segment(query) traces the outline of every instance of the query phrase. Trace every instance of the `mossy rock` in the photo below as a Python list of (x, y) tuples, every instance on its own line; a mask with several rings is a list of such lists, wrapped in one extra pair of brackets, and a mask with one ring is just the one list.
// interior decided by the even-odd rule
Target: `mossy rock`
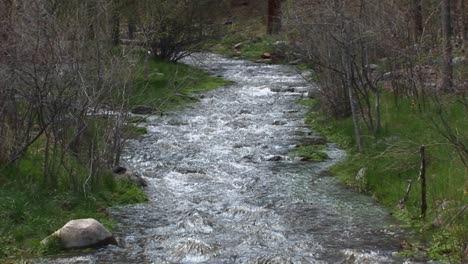
[(304, 160), (319, 161), (323, 161), (328, 159), (329, 158), (328, 154), (323, 151), (323, 150), (327, 146), (323, 145), (308, 145), (306, 146), (299, 146), (297, 149), (290, 153), (290, 155), (294, 158), (301, 158)]

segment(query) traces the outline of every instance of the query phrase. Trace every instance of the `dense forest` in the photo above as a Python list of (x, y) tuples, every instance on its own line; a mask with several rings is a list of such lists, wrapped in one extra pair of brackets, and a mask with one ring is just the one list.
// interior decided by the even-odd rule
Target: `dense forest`
[(147, 198), (142, 188), (133, 181), (116, 180), (115, 173), (121, 164), (121, 155), (128, 141), (147, 132), (140, 125), (148, 115), (160, 115), (197, 100), (190, 93), (214, 89), (230, 82), (178, 62), (194, 53), (212, 52), (270, 64), (291, 64), (299, 71), (311, 72), (306, 79), (315, 87), (301, 103), (311, 107), (307, 124), (348, 152), (348, 159), (331, 168), (331, 173), (358, 191), (368, 193), (424, 237), (427, 244), (407, 241), (401, 250), (410, 257), (423, 250), (427, 258), (457, 263), (468, 259), (468, 98), (468, 2), (464, 0), (423, 1), (419, 0), (165, 0), (0, 0), (0, 219), (0, 261), (14, 262), (19, 257), (28, 258), (57, 253), (57, 247), (45, 246), (39, 242), (69, 220), (79, 218), (96, 218), (112, 230), (117, 226), (105, 211), (111, 206), (144, 202)]

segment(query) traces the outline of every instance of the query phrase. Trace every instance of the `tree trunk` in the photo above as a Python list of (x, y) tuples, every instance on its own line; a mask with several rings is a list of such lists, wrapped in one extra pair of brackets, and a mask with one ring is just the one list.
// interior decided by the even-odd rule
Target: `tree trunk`
[(354, 97), (353, 84), (353, 66), (352, 59), (353, 61), (352, 50), (351, 23), (352, 22), (346, 21), (344, 27), (345, 39), (345, 51), (344, 49), (345, 55), (344, 64), (346, 71), (346, 85), (348, 90), (349, 100), (350, 105), (352, 114), (355, 135), (357, 147), (359, 152), (363, 152), (363, 146), (358, 114), (357, 113), (357, 103)]
[(413, 16), (414, 38), (415, 43), (419, 40), (423, 33), (424, 28), (423, 25), (422, 3), (424, 1), (420, 0), (412, 0), (412, 12)]
[(120, 43), (120, 18), (118, 13), (117, 12), (113, 12), (115, 13), (112, 16), (112, 43), (114, 46), (118, 46)]
[(441, 87), (442, 91), (449, 92), (453, 92), (453, 71), (451, 63), (452, 55), (452, 43), (451, 39), (452, 35), (451, 10), (450, 5), (451, 0), (442, 0), (441, 13), (442, 28), (443, 40), (443, 58), (441, 67), (442, 77), (442, 82)]
[(268, 18), (267, 33), (270, 35), (279, 33), (279, 32), (281, 28), (281, 0), (268, 0)]
[(374, 91), (375, 97), (375, 126), (374, 135), (376, 135), (380, 132), (381, 128), (381, 123), (380, 104), (380, 94), (378, 86), (377, 88), (376, 86)]
[(134, 34), (136, 30), (136, 26), (134, 21), (132, 20), (134, 19), (129, 19), (128, 22), (128, 39), (134, 39)]
[(467, 30), (468, 30), (466, 9), (465, 5), (466, 1), (464, 0), (457, 0), (456, 11), (457, 15), (456, 22), (457, 27), (456, 34), (457, 40), (458, 42), (461, 46), (464, 53), (466, 52), (466, 44), (468, 36), (468, 34)]

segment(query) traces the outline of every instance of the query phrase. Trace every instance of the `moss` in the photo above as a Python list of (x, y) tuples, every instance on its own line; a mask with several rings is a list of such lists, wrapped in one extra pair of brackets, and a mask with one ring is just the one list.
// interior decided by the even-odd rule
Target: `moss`
[(130, 183), (127, 183), (128, 187), (122, 189), (121, 193), (120, 193), (114, 197), (111, 201), (113, 205), (117, 205), (134, 204), (146, 202), (148, 200), (146, 195), (144, 191), (140, 188)]
[(295, 150), (290, 153), (290, 154), (293, 158), (298, 157), (306, 158), (307, 160), (318, 161), (323, 161), (329, 158), (328, 154), (322, 151), (326, 146), (324, 145), (310, 145), (306, 146), (300, 146)]
[(135, 138), (139, 137), (148, 133), (147, 128), (143, 127), (140, 127), (132, 124), (128, 124), (125, 128), (125, 133), (126, 137), (131, 138)]

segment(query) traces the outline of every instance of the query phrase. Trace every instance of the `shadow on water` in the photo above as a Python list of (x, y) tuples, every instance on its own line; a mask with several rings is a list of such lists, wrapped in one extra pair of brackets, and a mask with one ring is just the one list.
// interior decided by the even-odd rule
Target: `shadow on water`
[(119, 222), (121, 247), (110, 246), (88, 255), (54, 260), (49, 263), (289, 263), (400, 263), (404, 261), (394, 256), (404, 233), (392, 232), (390, 226), (397, 224), (384, 209), (377, 205), (371, 198), (354, 192), (339, 184), (334, 177), (325, 176), (322, 172), (343, 158), (345, 153), (332, 144), (328, 144), (326, 151), (331, 158), (323, 162), (301, 162), (287, 158), (287, 153), (303, 142), (310, 141), (317, 136), (303, 124), (308, 109), (296, 103), (309, 90), (309, 85), (288, 66), (259, 64), (204, 54), (200, 54), (184, 62), (206, 69), (214, 74), (235, 81), (235, 84), (203, 94), (200, 102), (163, 117), (152, 117), (146, 125), (149, 134), (138, 140), (131, 141), (124, 157), (127, 166), (142, 173), (149, 182), (148, 192), (150, 201), (145, 204), (112, 209)]

